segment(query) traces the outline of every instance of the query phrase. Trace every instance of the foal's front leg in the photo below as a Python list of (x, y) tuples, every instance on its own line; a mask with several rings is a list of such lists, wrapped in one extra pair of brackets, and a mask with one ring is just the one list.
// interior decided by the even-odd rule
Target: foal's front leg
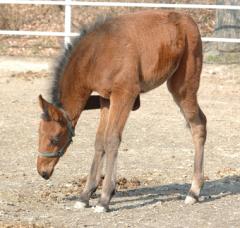
[(104, 138), (104, 148), (106, 155), (106, 164), (105, 177), (103, 182), (102, 193), (100, 198), (98, 204), (95, 209), (96, 212), (105, 212), (109, 210), (109, 204), (111, 199), (115, 192), (116, 178), (116, 161), (118, 152), (119, 144), (120, 146), (122, 132), (129, 114), (133, 106), (137, 93), (134, 97), (134, 93), (125, 92), (121, 91), (117, 93), (112, 93), (110, 101), (111, 103), (110, 105), (109, 116)]
[(88, 207), (89, 205), (89, 200), (92, 195), (96, 190), (98, 186), (101, 179), (101, 175), (103, 164), (104, 157), (105, 153), (104, 146), (104, 134), (108, 118), (109, 106), (110, 101), (103, 98), (100, 98), (101, 111), (100, 114), (100, 121), (96, 136), (95, 145), (95, 153), (90, 171), (86, 184), (86, 185), (83, 191), (80, 196), (80, 202), (78, 202), (74, 205), (78, 208)]

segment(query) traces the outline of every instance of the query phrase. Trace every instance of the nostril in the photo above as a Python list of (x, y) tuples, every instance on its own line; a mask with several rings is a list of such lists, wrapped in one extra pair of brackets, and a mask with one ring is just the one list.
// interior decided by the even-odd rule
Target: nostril
[(45, 179), (47, 179), (45, 180), (49, 179), (49, 174), (46, 172), (42, 172), (41, 176)]

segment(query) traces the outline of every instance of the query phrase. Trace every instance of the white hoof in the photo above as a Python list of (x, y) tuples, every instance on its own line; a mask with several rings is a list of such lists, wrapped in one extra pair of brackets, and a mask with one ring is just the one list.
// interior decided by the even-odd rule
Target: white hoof
[(85, 203), (80, 201), (77, 201), (74, 206), (75, 209), (82, 209), (87, 207), (89, 206)]
[(198, 201), (196, 199), (188, 195), (185, 200), (185, 202), (184, 200), (185, 204), (190, 205), (194, 204)]
[(97, 206), (94, 207), (94, 212), (98, 213), (102, 213), (107, 212), (107, 209), (105, 207), (97, 205)]

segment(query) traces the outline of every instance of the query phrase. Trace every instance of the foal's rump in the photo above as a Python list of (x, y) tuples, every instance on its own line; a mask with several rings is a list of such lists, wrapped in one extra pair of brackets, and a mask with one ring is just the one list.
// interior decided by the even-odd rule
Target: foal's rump
[[(167, 79), (173, 75), (178, 68), (180, 62), (185, 52), (188, 52), (187, 42), (189, 34), (188, 30), (192, 27), (197, 28), (190, 17), (181, 14), (176, 12), (156, 11), (147, 12), (142, 17), (141, 26), (136, 26), (136, 30), (139, 35), (139, 39), (136, 39), (139, 54), (140, 70), (139, 68), (140, 76), (140, 80), (141, 92), (146, 92), (155, 88), (164, 83)], [(193, 35), (200, 37), (198, 30), (196, 30)], [(138, 20), (137, 24), (140, 24)]]

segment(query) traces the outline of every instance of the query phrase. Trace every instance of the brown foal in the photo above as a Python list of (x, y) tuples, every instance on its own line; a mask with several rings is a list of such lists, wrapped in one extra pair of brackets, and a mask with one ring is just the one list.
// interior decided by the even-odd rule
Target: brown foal
[[(39, 96), (40, 105), (43, 111), (39, 132), (39, 155), (37, 161), (37, 168), (40, 175), (46, 179), (50, 177), (60, 157), (64, 154), (74, 135), (74, 130), (81, 113), (85, 109), (101, 107), (100, 121), (96, 136), (95, 147), (95, 153), (85, 189), (80, 196), (80, 204), (84, 207), (89, 206), (89, 199), (97, 188), (100, 180), (104, 157), (106, 157), (106, 171), (101, 194), (96, 211), (109, 211), (109, 203), (115, 191), (116, 162), (123, 129), (131, 110), (139, 106), (139, 94), (154, 89), (166, 81), (168, 88), (190, 127), (195, 148), (194, 170), (191, 188), (185, 200), (187, 204), (195, 203), (198, 199), (203, 182), (203, 162), (204, 146), (206, 138), (206, 118), (197, 101), (197, 94), (202, 66), (202, 47), (201, 38), (197, 26), (191, 17), (175, 12), (153, 10), (140, 12), (107, 19), (83, 31), (81, 36), (75, 41), (71, 49), (67, 49), (56, 70), (51, 91), (51, 103)], [(101, 95), (95, 98), (90, 95), (94, 91)]]

